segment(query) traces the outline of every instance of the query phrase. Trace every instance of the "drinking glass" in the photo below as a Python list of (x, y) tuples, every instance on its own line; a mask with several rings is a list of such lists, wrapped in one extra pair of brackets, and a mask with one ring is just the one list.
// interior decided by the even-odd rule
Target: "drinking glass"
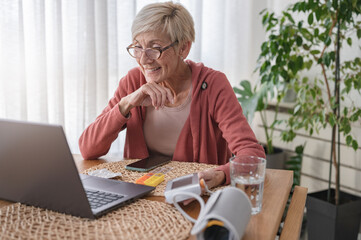
[(262, 208), (262, 204), (264, 184), (266, 165), (266, 159), (254, 156), (241, 156), (243, 155), (230, 158), (230, 169), (231, 185), (240, 189), (244, 191), (249, 198), (251, 202), (252, 206), (252, 215), (258, 214)]

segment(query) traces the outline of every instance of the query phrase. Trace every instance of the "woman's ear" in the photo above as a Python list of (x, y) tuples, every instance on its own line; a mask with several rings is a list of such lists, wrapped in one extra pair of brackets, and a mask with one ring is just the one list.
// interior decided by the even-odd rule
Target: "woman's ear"
[(180, 47), (179, 50), (179, 55), (184, 59), (186, 59), (190, 51), (192, 44), (192, 42), (190, 41), (186, 41), (188, 42), (183, 42)]

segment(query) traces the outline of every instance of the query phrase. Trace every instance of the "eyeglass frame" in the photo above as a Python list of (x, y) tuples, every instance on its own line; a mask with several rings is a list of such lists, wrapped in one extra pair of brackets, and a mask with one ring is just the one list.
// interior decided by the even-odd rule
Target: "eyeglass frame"
[(159, 51), (160, 53), (158, 57), (158, 58), (155, 59), (151, 58), (146, 54), (147, 57), (153, 60), (155, 60), (159, 59), (162, 55), (163, 52), (172, 47), (176, 44), (180, 42), (177, 40), (175, 41), (169, 45), (163, 48), (145, 48), (145, 49), (138, 47), (134, 46), (134, 44), (133, 43), (129, 45), (126, 49), (130, 56), (137, 59), (138, 58), (134, 56), (130, 53), (129, 49), (134, 48), (132, 49), (136, 48), (140, 50), (141, 51), (146, 53), (147, 50), (150, 49)]

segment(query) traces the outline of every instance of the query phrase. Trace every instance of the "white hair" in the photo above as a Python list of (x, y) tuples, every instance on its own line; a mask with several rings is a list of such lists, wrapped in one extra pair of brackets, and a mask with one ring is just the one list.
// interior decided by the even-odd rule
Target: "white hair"
[(181, 43), (189, 41), (194, 42), (195, 38), (195, 34), (193, 18), (185, 7), (178, 3), (168, 2), (162, 3), (155, 3), (147, 5), (141, 9), (134, 19), (131, 30), (133, 40), (141, 33), (153, 31), (158, 31), (165, 32), (170, 38), (172, 42), (178, 40), (179, 43)]

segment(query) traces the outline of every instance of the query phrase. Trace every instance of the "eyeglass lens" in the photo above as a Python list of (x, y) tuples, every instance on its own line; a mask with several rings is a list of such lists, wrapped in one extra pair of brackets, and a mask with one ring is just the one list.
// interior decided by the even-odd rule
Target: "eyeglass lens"
[(160, 55), (160, 51), (155, 49), (145, 49), (145, 50), (140, 48), (134, 47), (129, 49), (131, 55), (135, 57), (136, 58), (140, 58), (142, 54), (143, 50), (144, 51), (148, 58), (153, 59), (158, 59)]

